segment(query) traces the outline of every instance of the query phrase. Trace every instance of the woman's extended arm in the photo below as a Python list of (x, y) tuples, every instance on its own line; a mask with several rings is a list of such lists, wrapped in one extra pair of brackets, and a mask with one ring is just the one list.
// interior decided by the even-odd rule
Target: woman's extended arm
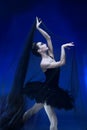
[(69, 43), (67, 43), (62, 45), (61, 48), (61, 53), (60, 60), (56, 62), (56, 61), (49, 63), (45, 63), (41, 66), (44, 66), (42, 67), (46, 69), (49, 68), (54, 68), (59, 67), (64, 65), (66, 60), (65, 55), (65, 48), (67, 48), (71, 46), (74, 46), (73, 42)]
[(54, 58), (53, 49), (51, 38), (48, 34), (48, 33), (44, 31), (44, 30), (39, 27), (42, 21), (39, 21), (37, 17), (36, 18), (36, 26), (37, 30), (41, 33), (46, 40), (48, 45), (49, 51), (48, 49), (48, 54), (52, 57)]

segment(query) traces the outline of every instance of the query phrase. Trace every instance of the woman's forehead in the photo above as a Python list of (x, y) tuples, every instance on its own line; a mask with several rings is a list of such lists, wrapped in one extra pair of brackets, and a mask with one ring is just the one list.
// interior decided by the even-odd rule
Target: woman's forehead
[(42, 42), (37, 42), (37, 45), (41, 45)]

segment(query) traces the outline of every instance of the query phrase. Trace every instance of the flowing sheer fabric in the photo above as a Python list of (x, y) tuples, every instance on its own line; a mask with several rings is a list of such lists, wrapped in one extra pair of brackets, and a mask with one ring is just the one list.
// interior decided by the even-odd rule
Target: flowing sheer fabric
[[(16, 71), (14, 78), (13, 84), (10, 92), (6, 100), (7, 101), (3, 100), (2, 101), (2, 102), (5, 101), (6, 106), (5, 110), (1, 113), (0, 118), (0, 130), (16, 130), (20, 128), (22, 124), (22, 118), (24, 111), (24, 98), (22, 92), (27, 71), (27, 68), (29, 63), (30, 53), (33, 41), (33, 38), (36, 27), (36, 25), (35, 21), (32, 27), (31, 32), (29, 34), (27, 41), (26, 46), (22, 55), (20, 58)], [(3, 108), (4, 110), (4, 106), (2, 106)]]

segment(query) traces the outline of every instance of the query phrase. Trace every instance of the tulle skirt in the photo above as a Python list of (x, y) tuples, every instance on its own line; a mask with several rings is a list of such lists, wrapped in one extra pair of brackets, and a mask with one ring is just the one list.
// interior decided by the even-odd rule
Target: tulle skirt
[(72, 97), (68, 91), (66, 91), (58, 86), (56, 83), (53, 87), (45, 84), (46, 83), (38, 82), (28, 82), (25, 86), (23, 90), (24, 94), (26, 94), (29, 98), (34, 99), (35, 99), (37, 103), (48, 103), (46, 104), (53, 106), (51, 107), (55, 107), (59, 109), (63, 109), (61, 108), (68, 110), (73, 108), (74, 106), (74, 101)]

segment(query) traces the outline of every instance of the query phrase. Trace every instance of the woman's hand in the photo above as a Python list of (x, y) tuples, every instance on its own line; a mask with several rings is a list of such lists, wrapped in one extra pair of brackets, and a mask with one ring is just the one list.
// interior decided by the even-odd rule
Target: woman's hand
[(40, 25), (42, 22), (42, 21), (37, 18), (39, 17), (36, 17), (36, 28), (38, 29)]
[(70, 49), (69, 47), (74, 46), (74, 43), (72, 42), (64, 44), (63, 43), (62, 47)]

